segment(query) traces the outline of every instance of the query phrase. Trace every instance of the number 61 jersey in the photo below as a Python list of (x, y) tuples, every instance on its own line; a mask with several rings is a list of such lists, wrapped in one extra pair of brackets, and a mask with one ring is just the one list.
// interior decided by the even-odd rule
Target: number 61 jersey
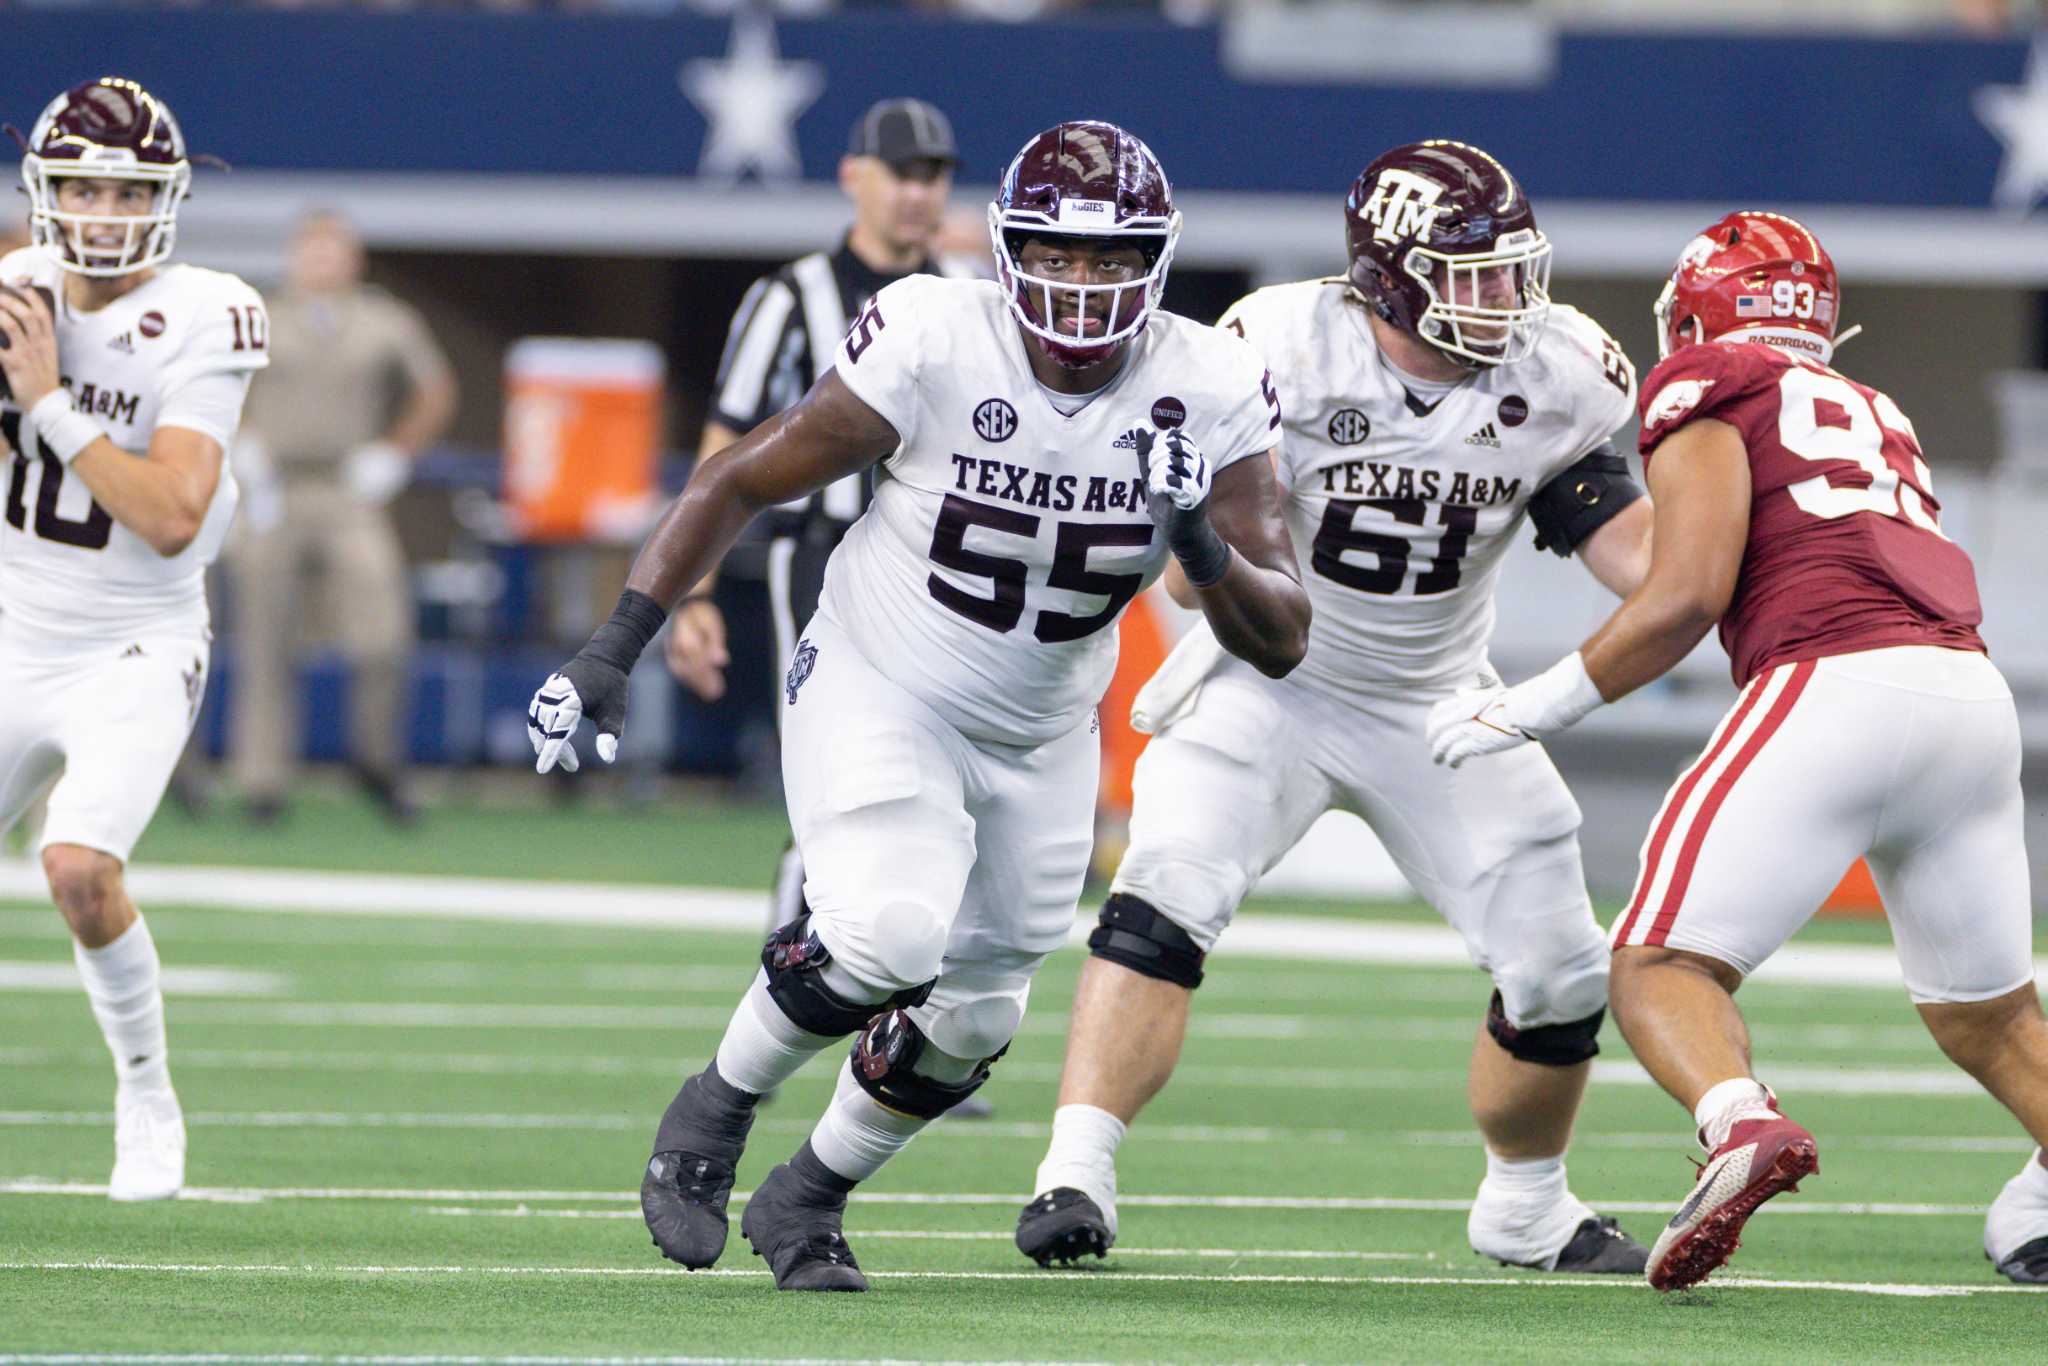
[(1640, 447), (1647, 464), (1667, 437), (1693, 421), (1711, 418), (1735, 427), (1746, 446), (1751, 472), (1750, 529), (1736, 591), (1718, 629), (1738, 687), (1775, 665), (1889, 646), (1928, 645), (1981, 652), (1981, 610), (1972, 561), (1940, 530), (1930, 474), (1911, 423), (1891, 398), (1821, 364), (1760, 343), (1717, 342), (1683, 347), (1654, 369), (1644, 387)]
[(1592, 320), (1570, 307), (1554, 305), (1532, 353), (1518, 362), (1482, 370), (1436, 398), (1412, 392), (1381, 354), (1362, 303), (1341, 278), (1265, 287), (1234, 304), (1221, 321), (1256, 347), (1278, 380), (1287, 420), (1280, 479), (1288, 494), (1288, 521), (1313, 609), (1309, 649), (1297, 677), (1343, 691), (1468, 686), (1483, 667), (1495, 619), (1493, 581), (1532, 499), (1554, 482), (1579, 487), (1573, 467), (1604, 445), (1631, 414), (1635, 375), (1622, 351)]
[[(0, 453), (7, 455), (5, 505), (0, 524), (0, 621), (16, 640), (75, 641), (120, 639), (158, 631), (204, 629), (208, 620), (202, 575), (220, 550), (239, 497), (225, 458), (210, 506), (192, 544), (166, 558), (99, 506), (78, 476), (44, 452), (14, 403), (0, 399)], [(96, 313), (77, 313), (67, 305), (62, 268), (41, 249), (25, 248), (0, 258), (0, 280), (14, 285), (22, 279), (50, 288), (57, 300), (56, 331), (61, 378), (78, 410), (93, 417), (114, 445), (138, 458), (145, 455), (158, 425), (194, 429), (229, 447), (250, 376), (267, 363), (267, 320), (258, 294), (235, 276), (187, 265), (170, 266)]]
[(1117, 377), (1070, 416), (1059, 410), (1032, 373), (1019, 329), (995, 283), (912, 275), (880, 290), (848, 332), (834, 363), (841, 382), (896, 429), (902, 444), (876, 468), (874, 500), (829, 560), (819, 611), (847, 632), (871, 665), (934, 709), (965, 736), (1007, 744), (1036, 745), (1070, 732), (1100, 699), (1114, 670), (1118, 645), (1115, 623), (1130, 600), (1163, 571), (1169, 551), (1146, 510), (1138, 434), (1182, 426), (1217, 470), (1279, 444), (1280, 409), (1261, 361), (1238, 337), (1155, 309)]

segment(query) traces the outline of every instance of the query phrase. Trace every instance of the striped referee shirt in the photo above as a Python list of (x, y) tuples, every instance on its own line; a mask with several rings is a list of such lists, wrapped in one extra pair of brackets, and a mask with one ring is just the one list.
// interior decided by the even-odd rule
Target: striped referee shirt
[[(850, 322), (876, 292), (902, 276), (875, 272), (858, 258), (844, 238), (836, 251), (809, 254), (758, 279), (749, 289), (733, 318), (717, 375), (712, 412), (713, 419), (742, 435), (798, 401), (829, 364)], [(792, 534), (812, 518), (822, 518), (842, 529), (862, 515), (870, 497), (869, 475), (864, 472), (843, 478), (806, 499), (779, 507), (779, 534)], [(912, 273), (954, 274), (943, 265), (928, 266)]]

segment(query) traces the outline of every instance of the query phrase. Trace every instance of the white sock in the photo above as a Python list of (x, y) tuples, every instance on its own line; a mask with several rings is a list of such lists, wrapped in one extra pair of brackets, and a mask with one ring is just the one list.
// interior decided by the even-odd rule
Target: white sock
[(1720, 1082), (1703, 1094), (1694, 1111), (1700, 1145), (1708, 1152), (1713, 1152), (1727, 1140), (1729, 1130), (1738, 1119), (1761, 1117), (1770, 1113), (1771, 1093), (1759, 1081), (1744, 1077)]
[(2023, 1168), (2006, 1183), (1987, 1211), (1984, 1245), (1988, 1256), (1995, 1262), (2001, 1261), (2021, 1246), (2048, 1233), (2048, 1169), (2040, 1164), (2041, 1151), (2038, 1147), (2029, 1157)]
[(85, 991), (115, 1064), (118, 1086), (122, 1089), (156, 1090), (170, 1088), (164, 1008), (160, 987), (160, 960), (146, 921), (140, 917), (114, 941), (97, 949), (74, 942), (74, 956)]
[(1488, 1256), (1519, 1264), (1550, 1265), (1592, 1211), (1569, 1192), (1564, 1156), (1523, 1159), (1506, 1159), (1487, 1149), (1487, 1173), (1479, 1189), (1468, 1220), (1468, 1238), (1474, 1248)]
[(896, 1112), (877, 1103), (854, 1079), (850, 1059), (841, 1069), (832, 1102), (815, 1127), (810, 1138), (813, 1151), (825, 1165), (848, 1180), (865, 1180), (876, 1172), (931, 1122)]
[(803, 1031), (787, 1018), (769, 995), (764, 971), (758, 975), (735, 1011), (716, 1053), (717, 1073), (731, 1085), (754, 1094), (762, 1094), (783, 1084), (814, 1056), (837, 1040)]
[(1108, 1111), (1091, 1105), (1073, 1104), (1056, 1107), (1053, 1119), (1053, 1131), (1047, 1154), (1036, 1171), (1034, 1195), (1064, 1186), (1081, 1190), (1101, 1209), (1113, 1235), (1117, 1225), (1115, 1153), (1127, 1132), (1126, 1124)]

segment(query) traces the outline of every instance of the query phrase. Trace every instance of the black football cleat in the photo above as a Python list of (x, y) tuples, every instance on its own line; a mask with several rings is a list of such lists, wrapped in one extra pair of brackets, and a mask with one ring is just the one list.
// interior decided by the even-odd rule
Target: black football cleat
[(1649, 1250), (1618, 1227), (1617, 1221), (1610, 1216), (1585, 1219), (1559, 1254), (1551, 1270), (1559, 1272), (1607, 1274), (1643, 1275), (1648, 1262)]
[(1056, 1261), (1069, 1266), (1087, 1255), (1103, 1258), (1114, 1242), (1114, 1236), (1100, 1208), (1088, 1195), (1073, 1187), (1057, 1187), (1031, 1201), (1021, 1210), (1014, 1239), (1020, 1251), (1043, 1268)]
[(742, 1233), (756, 1254), (768, 1262), (778, 1290), (864, 1292), (869, 1285), (842, 1233), (846, 1194), (806, 1180), (786, 1163), (776, 1166), (749, 1197), (742, 1218)]
[(728, 1236), (727, 1206), (754, 1112), (752, 1097), (731, 1087), (709, 1069), (686, 1080), (664, 1115), (641, 1187), (641, 1207), (646, 1225), (663, 1256), (692, 1270), (711, 1267), (722, 1253)]
[(2048, 1235), (2025, 1243), (2009, 1255), (1995, 1263), (1997, 1271), (2017, 1283), (2024, 1285), (2048, 1285)]

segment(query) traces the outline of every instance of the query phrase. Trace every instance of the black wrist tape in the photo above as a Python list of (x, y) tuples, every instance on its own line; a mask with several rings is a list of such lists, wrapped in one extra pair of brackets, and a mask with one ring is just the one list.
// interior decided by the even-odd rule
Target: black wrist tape
[(1206, 588), (1220, 581), (1228, 571), (1233, 552), (1217, 533), (1206, 516), (1190, 517), (1173, 527), (1169, 534), (1169, 546), (1179, 561), (1190, 584), (1197, 588)]
[(609, 620), (596, 630), (579, 655), (611, 665), (622, 673), (630, 673), (647, 644), (661, 628), (668, 613), (650, 596), (629, 588), (623, 592)]

